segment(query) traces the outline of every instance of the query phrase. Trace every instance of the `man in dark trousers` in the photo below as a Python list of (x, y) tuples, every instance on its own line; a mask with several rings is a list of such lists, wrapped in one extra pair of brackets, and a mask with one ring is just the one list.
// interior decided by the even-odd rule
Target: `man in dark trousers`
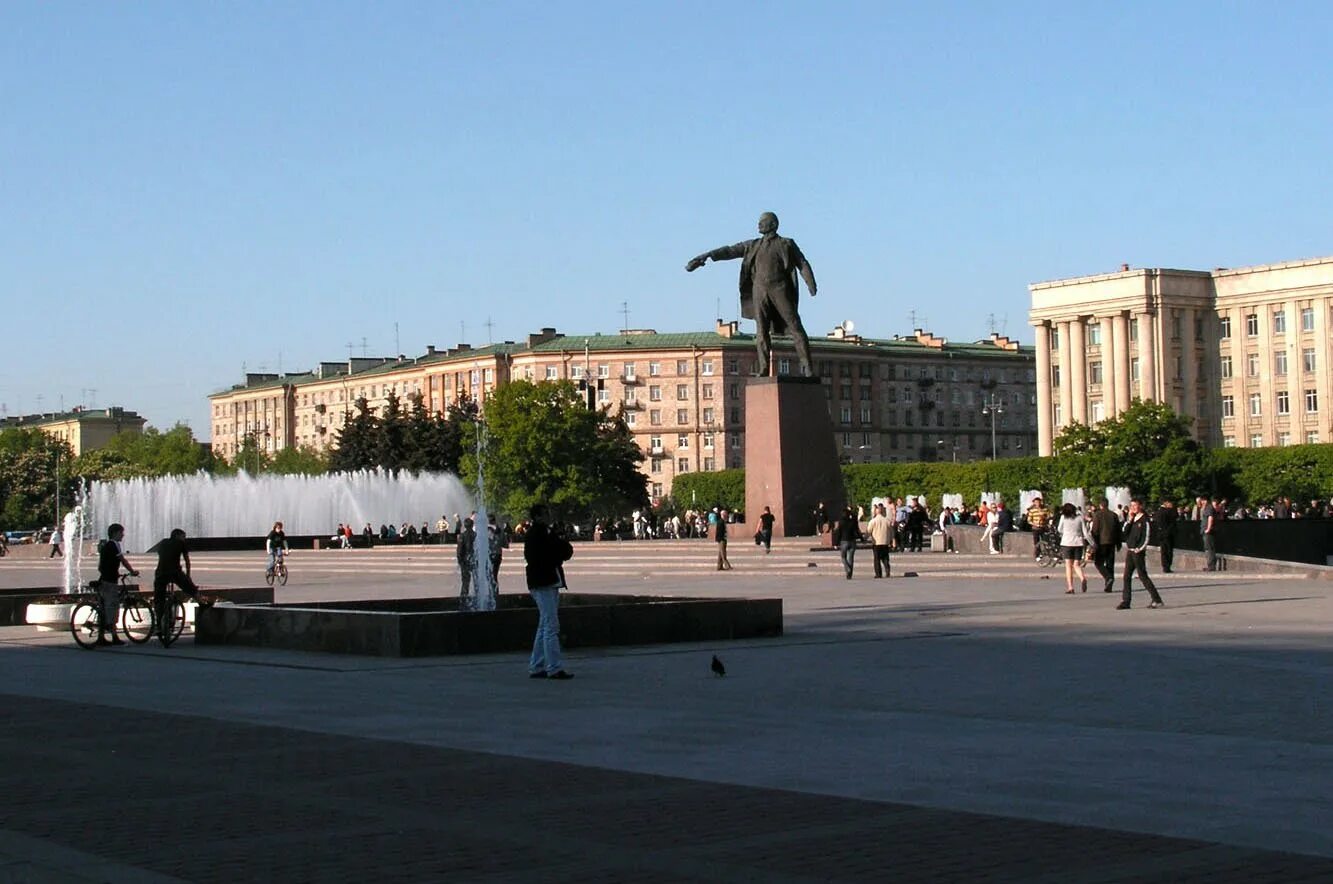
[(167, 585), (174, 584), (185, 594), (196, 602), (201, 601), (198, 588), (190, 576), (191, 564), (184, 529), (177, 528), (172, 530), (169, 536), (158, 544), (158, 562), (154, 577), (154, 609), (157, 615), (160, 630), (169, 630), (168, 618), (170, 613), (167, 606)]
[(759, 530), (756, 541), (764, 547), (765, 554), (770, 553), (775, 518), (769, 506), (765, 506), (764, 511), (759, 518)]
[(1135, 571), (1152, 598), (1148, 608), (1163, 608), (1164, 603), (1152, 581), (1147, 574), (1145, 565), (1146, 549), (1151, 540), (1150, 522), (1143, 510), (1143, 503), (1137, 499), (1131, 502), (1128, 516), (1123, 531), (1123, 540), (1126, 550), (1123, 579), (1122, 600), (1116, 609), (1123, 610), (1131, 608), (1132, 584)]
[(804, 279), (811, 297), (815, 297), (817, 287), (811, 266), (793, 239), (777, 236), (779, 220), (773, 212), (764, 212), (758, 222), (759, 238), (715, 249), (695, 257), (687, 263), (686, 270), (692, 272), (711, 260), (718, 261), (742, 258), (739, 283), (742, 317), (756, 320), (757, 330), (756, 340), (758, 355), (757, 376), (768, 376), (771, 351), (771, 334), (790, 335), (797, 353), (803, 376), (814, 376), (808, 339), (797, 309), (799, 291), (796, 281), (797, 272)]
[(460, 600), (467, 601), (472, 597), (472, 580), (476, 565), (475, 552), (475, 531), (473, 519), (467, 518), (462, 524), (456, 543), (456, 556), (460, 571), (461, 581)]
[(1154, 538), (1159, 546), (1162, 569), (1164, 573), (1171, 573), (1174, 549), (1174, 530), (1178, 515), (1176, 508), (1171, 500), (1165, 499), (1153, 514), (1151, 526)]
[(1119, 518), (1110, 508), (1106, 499), (1102, 498), (1092, 517), (1090, 533), (1096, 544), (1093, 557), (1094, 565), (1104, 581), (1104, 592), (1111, 593), (1114, 587), (1114, 570), (1116, 549), (1121, 540), (1121, 531)]

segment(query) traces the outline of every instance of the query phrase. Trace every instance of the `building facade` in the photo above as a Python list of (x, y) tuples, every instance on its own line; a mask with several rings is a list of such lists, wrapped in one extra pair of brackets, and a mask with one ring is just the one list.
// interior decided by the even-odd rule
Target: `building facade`
[[(493, 391), (513, 379), (573, 381), (587, 387), (595, 403), (623, 416), (645, 455), (643, 467), (654, 500), (670, 493), (674, 478), (682, 473), (744, 467), (745, 387), (756, 365), (754, 335), (740, 333), (736, 323), (719, 322), (712, 331), (661, 334), (651, 330), (632, 330), (613, 335), (573, 335), (546, 328), (525, 340), (474, 348), (464, 345), (441, 352), (432, 347), (421, 357), (325, 363), (310, 373), (291, 375), (248, 375), (245, 383), (210, 396), (214, 452), (233, 459), (251, 433), (266, 452), (299, 445), (324, 451), (334, 445), (356, 399), (364, 397), (373, 409), (381, 410), (391, 392), (404, 400), (419, 394), (430, 413), (444, 413), (464, 397), (477, 402), (482, 410)], [(911, 337), (861, 338), (839, 328), (810, 342), (816, 369), (822, 379), (839, 448), (846, 462), (966, 460), (1031, 455), (1036, 445), (1036, 355), (999, 334), (981, 342), (957, 344), (918, 329)], [(789, 339), (775, 340), (775, 371), (786, 375), (799, 370)]]
[(1071, 422), (1092, 424), (1123, 412), (1134, 398), (1163, 403), (1192, 420), (1196, 439), (1209, 446), (1265, 447), (1330, 441), (1330, 311), (1333, 307), (1333, 257), (1241, 268), (1206, 271), (1139, 269), (1032, 284), (1030, 320), (1036, 331), (1038, 449), (1049, 455), (1054, 437)]
[(68, 443), (76, 457), (85, 451), (103, 447), (117, 434), (123, 432), (142, 433), (146, 420), (135, 412), (119, 407), (101, 409), (76, 408), (72, 411), (7, 417), (0, 421), (0, 429), (40, 429), (48, 435)]

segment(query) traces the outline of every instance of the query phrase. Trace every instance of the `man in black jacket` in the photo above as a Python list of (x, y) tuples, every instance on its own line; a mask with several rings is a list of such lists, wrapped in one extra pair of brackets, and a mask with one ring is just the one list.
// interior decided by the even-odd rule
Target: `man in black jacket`
[(1171, 573), (1173, 560), (1174, 546), (1174, 530), (1178, 514), (1173, 502), (1166, 498), (1153, 514), (1151, 527), (1154, 537), (1159, 547), (1163, 573)]
[(1093, 556), (1094, 565), (1104, 581), (1104, 591), (1108, 593), (1113, 592), (1116, 548), (1120, 541), (1121, 526), (1119, 519), (1104, 497), (1091, 517), (1090, 533), (1096, 544)]
[(574, 677), (562, 668), (558, 613), (559, 592), (564, 586), (563, 563), (572, 557), (572, 547), (566, 539), (552, 531), (547, 523), (548, 511), (544, 504), (536, 504), (530, 510), (531, 525), (526, 534), (524, 544), (527, 586), (539, 611), (539, 622), (528, 667), (529, 677), (559, 680), (567, 680)]
[(1162, 608), (1164, 603), (1152, 581), (1147, 574), (1145, 564), (1146, 550), (1151, 538), (1150, 524), (1140, 500), (1136, 499), (1131, 502), (1128, 516), (1123, 529), (1123, 540), (1126, 550), (1123, 579), (1122, 601), (1116, 608), (1122, 610), (1131, 608), (1132, 583), (1136, 571), (1152, 599), (1148, 608)]

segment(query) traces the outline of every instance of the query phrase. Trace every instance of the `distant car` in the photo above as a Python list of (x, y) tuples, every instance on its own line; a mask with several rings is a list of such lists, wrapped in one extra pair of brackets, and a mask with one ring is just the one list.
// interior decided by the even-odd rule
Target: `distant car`
[(35, 531), (6, 531), (5, 536), (6, 540), (10, 545), (31, 543), (35, 542)]

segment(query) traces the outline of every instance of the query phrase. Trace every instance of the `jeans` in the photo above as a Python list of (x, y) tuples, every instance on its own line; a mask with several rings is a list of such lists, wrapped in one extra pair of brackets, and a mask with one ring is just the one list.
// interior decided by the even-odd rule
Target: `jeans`
[(841, 541), (839, 544), (839, 549), (843, 566), (848, 579), (852, 578), (856, 545), (854, 541)]
[(538, 609), (539, 620), (528, 668), (530, 674), (543, 671), (550, 674), (562, 670), (562, 663), (559, 630), (558, 608), (559, 604), (559, 586), (529, 589)]
[(282, 558), (282, 554), (277, 549), (269, 551), (266, 569), (266, 574), (274, 572), (277, 562)]
[(1215, 539), (1213, 533), (1204, 533), (1202, 536), (1202, 542), (1206, 560), (1206, 570), (1214, 572), (1217, 568), (1217, 558), (1215, 548)]

